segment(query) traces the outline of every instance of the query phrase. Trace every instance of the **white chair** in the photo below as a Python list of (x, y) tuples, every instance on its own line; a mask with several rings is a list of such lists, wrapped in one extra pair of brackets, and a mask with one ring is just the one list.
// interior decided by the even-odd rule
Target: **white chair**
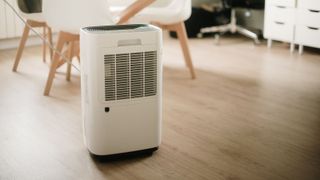
[[(184, 56), (186, 64), (190, 71), (192, 79), (196, 77), (192, 61), (188, 44), (188, 39), (186, 33), (184, 22), (186, 20), (190, 17), (191, 13), (191, 0), (157, 0), (159, 1), (151, 0), (155, 2), (150, 5), (139, 12), (134, 17), (130, 18), (130, 23), (152, 23), (157, 25), (164, 29), (165, 29), (177, 32), (177, 33)], [(130, 4), (137, 1), (133, 0), (109, 0), (110, 8), (111, 13), (116, 16), (123, 16), (124, 9)], [(123, 18), (124, 22), (128, 19)], [(123, 23), (120, 19), (119, 23)]]
[[(46, 20), (48, 24), (54, 29), (59, 30), (58, 40), (56, 46), (56, 50), (61, 53), (65, 45), (68, 45), (68, 50), (65, 54), (70, 62), (74, 56), (79, 56), (79, 31), (81, 27), (93, 25), (101, 25), (114, 24), (111, 14), (109, 12), (109, 6), (105, 0), (43, 0), (43, 13)], [(48, 77), (44, 93), (44, 95), (49, 95), (49, 94), (57, 68), (66, 62), (60, 58), (59, 54), (55, 51), (53, 58)], [(67, 66), (67, 80), (70, 80), (71, 65), (69, 63)]]
[[(114, 19), (109, 10), (108, 0), (43, 0), (43, 14), (49, 26), (59, 31), (58, 39), (56, 49), (58, 52), (62, 53), (63, 48), (66, 44), (69, 46), (67, 52), (65, 53), (70, 62), (74, 56), (79, 56), (79, 32), (80, 28), (93, 25), (105, 25), (116, 24), (117, 21)], [(56, 71), (56, 69), (66, 62), (60, 58), (58, 53), (54, 53), (53, 60), (50, 69), (44, 93), (44, 95), (49, 95), (50, 91)], [(154, 0), (139, 0), (139, 3), (134, 3), (126, 9), (126, 11), (123, 15), (118, 21), (123, 22), (131, 16), (138, 12), (141, 9), (150, 4), (149, 1), (151, 2)], [(71, 65), (68, 62), (67, 71), (67, 80), (70, 80)]]
[[(22, 0), (17, 0), (18, 7), (19, 13), (26, 21), (31, 27), (39, 27), (43, 28), (43, 36), (48, 39), (51, 44), (52, 44), (52, 35), (51, 28), (47, 26), (47, 25), (43, 17), (41, 12), (23, 12), (26, 10), (27, 6), (25, 3), (29, 2), (28, 1)], [(26, 24), (24, 28), (24, 29), (17, 52), (13, 68), (13, 71), (17, 71), (18, 66), (21, 58), (22, 53), (24, 49), (26, 41), (29, 35), (30, 29)], [(43, 60), (45, 63), (46, 57), (46, 43), (44, 40), (43, 45)], [(35, 3), (39, 3), (38, 6), (41, 6), (41, 0), (37, 0), (39, 1), (34, 1)], [(50, 50), (50, 57), (52, 57), (52, 50)], [(30, 0), (29, 3), (31, 2)]]

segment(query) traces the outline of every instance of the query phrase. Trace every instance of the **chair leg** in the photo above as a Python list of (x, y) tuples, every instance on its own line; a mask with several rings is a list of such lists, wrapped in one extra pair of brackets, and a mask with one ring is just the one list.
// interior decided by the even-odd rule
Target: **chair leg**
[[(48, 37), (47, 35), (50, 45), (53, 46), (52, 34), (52, 30), (51, 27), (47, 26), (48, 30)], [(51, 62), (52, 62), (53, 54), (53, 50), (50, 48), (49, 47), (50, 57)]]
[[(12, 70), (15, 72), (17, 71), (17, 68), (20, 61), (23, 50), (25, 46), (26, 41), (28, 37), (30, 29), (27, 25), (25, 25), (24, 30), (22, 37), (20, 41), (19, 48), (18, 48), (15, 60), (14, 65)], [(27, 22), (28, 24), (28, 21)]]
[[(47, 80), (44, 93), (45, 96), (48, 96), (50, 92), (50, 90), (52, 86), (53, 81), (60, 58), (59, 54), (56, 52), (55, 52), (53, 56), (53, 58), (50, 69)], [(56, 47), (56, 51), (60, 52), (61, 52), (66, 41), (62, 32), (59, 33), (58, 41)]]
[(73, 56), (74, 46), (74, 42), (70, 42), (68, 49), (68, 58), (69, 62), (67, 62), (67, 67), (66, 80), (69, 81), (70, 81), (71, 73), (71, 67), (72, 67), (71, 65)]
[(45, 25), (43, 28), (43, 40), (44, 38), (43, 43), (43, 62), (46, 62), (46, 40), (47, 36), (46, 27)]
[(76, 42), (75, 43), (75, 47), (74, 45), (75, 49), (74, 52), (74, 56), (76, 56), (78, 60), (79, 64), (80, 62), (80, 42), (78, 41)]
[(180, 44), (184, 55), (185, 61), (186, 64), (189, 69), (189, 70), (191, 74), (191, 78), (193, 79), (197, 78), (196, 77), (193, 65), (189, 48), (188, 44), (188, 40), (186, 31), (185, 27), (184, 22), (181, 22), (174, 25), (175, 26), (174, 29), (176, 30), (178, 38), (179, 38)]

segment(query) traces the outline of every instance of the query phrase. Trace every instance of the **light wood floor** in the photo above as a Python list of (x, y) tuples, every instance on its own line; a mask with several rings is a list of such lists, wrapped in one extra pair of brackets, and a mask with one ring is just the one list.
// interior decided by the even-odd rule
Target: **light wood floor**
[(287, 45), (277, 43), (270, 51), (265, 45), (253, 46), (252, 42), (244, 38), (234, 36), (221, 38), (221, 46), (214, 45), (212, 39), (200, 40), (191, 40), (191, 47), (198, 78), (190, 81), (188, 71), (184, 67), (183, 60), (178, 41), (166, 38), (164, 45), (164, 77), (163, 140), (159, 150), (150, 157), (140, 158), (104, 163), (94, 161), (89, 155), (83, 143), (80, 101), (79, 73), (73, 73), (71, 82), (65, 81), (65, 68), (60, 69), (54, 82), (50, 97), (42, 96), (49, 65), (42, 63), (40, 47), (26, 48), (17, 74), (11, 71), (16, 50), (0, 51), (0, 179), (91, 179), (176, 179), (277, 180), (320, 180), (320, 53), (313, 50), (306, 51), (304, 55), (290, 54)]

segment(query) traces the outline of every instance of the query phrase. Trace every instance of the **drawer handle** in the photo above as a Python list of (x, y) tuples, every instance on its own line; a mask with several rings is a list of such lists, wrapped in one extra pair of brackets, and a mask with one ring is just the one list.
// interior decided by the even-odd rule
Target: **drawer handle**
[(284, 6), (278, 5), (280, 6), (275, 6), (282, 9), (283, 9), (287, 8)]
[(320, 11), (320, 10), (315, 10), (309, 9), (309, 11), (315, 13), (319, 13)]
[(282, 22), (276, 21), (274, 22), (279, 25), (284, 25), (286, 23)]
[(311, 27), (308, 26), (308, 29), (315, 30), (319, 30), (319, 28)]

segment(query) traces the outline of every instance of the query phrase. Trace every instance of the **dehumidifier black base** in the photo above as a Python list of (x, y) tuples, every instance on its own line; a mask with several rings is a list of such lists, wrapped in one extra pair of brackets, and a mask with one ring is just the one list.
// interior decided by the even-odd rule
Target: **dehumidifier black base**
[(89, 152), (91, 157), (95, 160), (100, 161), (114, 161), (128, 159), (151, 156), (152, 155), (154, 151), (158, 150), (158, 147), (154, 147), (154, 148), (145, 149), (141, 150), (128, 152), (115, 154), (107, 155), (97, 155), (90, 152)]

